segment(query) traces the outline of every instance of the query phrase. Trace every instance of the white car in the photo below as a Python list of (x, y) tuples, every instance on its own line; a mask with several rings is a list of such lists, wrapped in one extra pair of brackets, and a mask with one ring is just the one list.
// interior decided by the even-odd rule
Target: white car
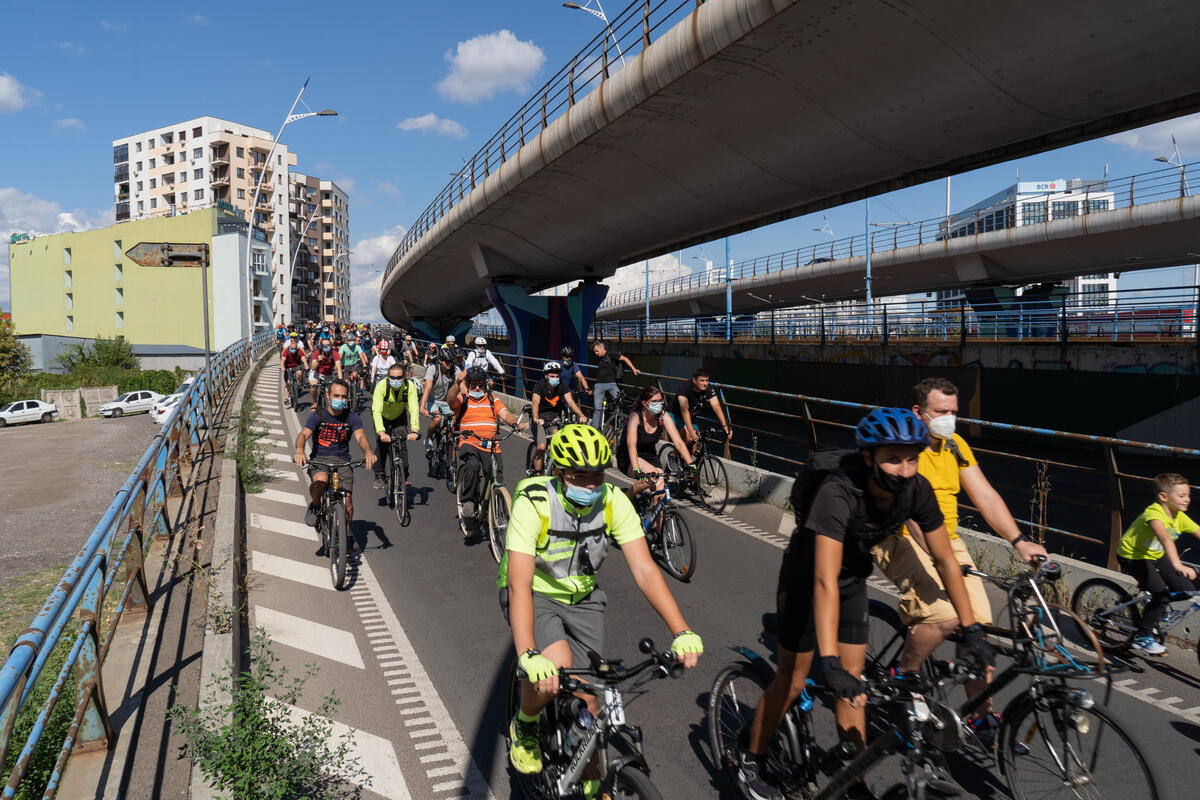
[(49, 422), (57, 417), (58, 411), (55, 405), (38, 400), (24, 400), (10, 403), (0, 408), (0, 427), (17, 423), (38, 421)]
[(150, 412), (151, 419), (157, 424), (163, 424), (168, 418), (178, 402), (184, 396), (184, 392), (179, 392), (170, 395), (155, 403)]
[(100, 407), (97, 412), (103, 417), (118, 417), (131, 413), (151, 411), (155, 403), (163, 399), (164, 395), (146, 390), (123, 393), (115, 400)]
[(195, 380), (195, 376), (188, 378), (184, 380), (182, 384), (175, 390), (174, 394), (181, 394), (185, 393)]

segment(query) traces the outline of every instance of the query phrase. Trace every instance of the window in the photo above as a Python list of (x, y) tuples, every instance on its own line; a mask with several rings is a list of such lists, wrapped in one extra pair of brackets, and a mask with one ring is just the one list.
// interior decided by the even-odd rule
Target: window
[(73, 309), (73, 292), (68, 292), (64, 294), (65, 303), (65, 307), (68, 311)]
[(204, 199), (204, 189), (196, 189), (193, 193), (194, 200), (199, 201)]
[(181, 143), (182, 142), (186, 140), (186, 130), (183, 130), (178, 132), (178, 137)]
[(282, 155), (278, 153), (277, 158), (277, 164), (282, 167)]
[(155, 158), (151, 158), (150, 160), (149, 158), (149, 168), (152, 169), (156, 168), (156, 160)]
[(1051, 219), (1055, 220), (1078, 216), (1079, 203), (1076, 201), (1055, 201), (1051, 203)]
[(114, 300), (114, 304), (119, 306), (123, 305), (124, 294), (123, 293), (123, 289), (118, 286), (115, 290)]
[(66, 265), (70, 265), (72, 261), (72, 255), (71, 248), (64, 248), (63, 253), (63, 263)]
[(1042, 223), (1046, 221), (1047, 204), (1044, 200), (1040, 202), (1029, 202), (1023, 203), (1021, 207), (1023, 219), (1023, 224), (1029, 224)]
[(157, 198), (153, 197), (151, 198), (150, 199), (150, 208), (153, 209), (157, 208)]
[(192, 130), (192, 135), (194, 139), (201, 136), (203, 132), (201, 127), (194, 127)]
[(137, 181), (136, 184), (136, 191), (139, 192), (143, 191), (143, 182), (141, 181)]
[(123, 247), (122, 240), (113, 240), (113, 255), (114, 259), (119, 259), (123, 257), (124, 253)]
[(245, 199), (245, 190), (240, 188), (238, 189), (237, 190), (237, 198), (240, 199)]
[(1098, 200), (1087, 200), (1087, 212), (1090, 213), (1109, 210), (1109, 200), (1105, 199)]
[(69, 332), (74, 330), (74, 323), (73, 316), (67, 315), (65, 318), (65, 330)]
[(178, 173), (178, 180), (181, 182), (186, 182), (188, 178), (187, 177), (187, 171), (185, 170)]
[(115, 327), (119, 329), (124, 328), (125, 324), (125, 317), (124, 312), (118, 310), (115, 314)]
[(142, 170), (143, 166), (143, 162), (141, 161), (137, 161), (136, 164), (135, 168), (135, 172), (139, 172)]
[(139, 213), (144, 211), (144, 202), (140, 200), (138, 201), (137, 202), (137, 210)]
[(201, 159), (203, 156), (203, 148), (194, 148), (192, 155), (193, 160)]
[(193, 170), (193, 179), (196, 180), (202, 179), (204, 176), (204, 171), (202, 167), (197, 169)]
[(121, 282), (123, 279), (123, 266), (119, 263), (114, 265), (114, 282)]
[(180, 203), (186, 205), (188, 201), (188, 192), (184, 191), (180, 193)]
[(238, 167), (236, 170), (236, 177), (243, 180), (245, 176), (245, 172), (244, 168)]
[(128, 144), (121, 144), (114, 147), (114, 163), (123, 163), (128, 161)]
[(157, 179), (152, 177), (149, 181), (149, 186), (151, 189), (156, 188), (157, 184)]
[(244, 148), (239, 146), (235, 148), (236, 157), (240, 158), (244, 158)]
[(69, 288), (72, 286), (72, 270), (64, 270), (64, 287)]
[(135, 152), (142, 152), (142, 144), (139, 140), (139, 142), (135, 143)]

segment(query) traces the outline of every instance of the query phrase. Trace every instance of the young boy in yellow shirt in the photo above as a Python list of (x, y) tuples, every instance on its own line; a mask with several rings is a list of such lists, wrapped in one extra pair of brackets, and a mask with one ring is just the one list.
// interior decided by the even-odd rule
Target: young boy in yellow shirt
[(1154, 628), (1164, 613), (1170, 593), (1200, 590), (1196, 570), (1181, 561), (1175, 542), (1181, 534), (1191, 534), (1200, 540), (1200, 526), (1185, 514), (1190, 504), (1190, 487), (1186, 478), (1179, 474), (1165, 473), (1154, 477), (1156, 498), (1130, 526), (1123, 535), (1118, 551), (1118, 559), (1124, 571), (1137, 580), (1139, 587), (1151, 591), (1151, 598), (1144, 611), (1131, 648), (1136, 653), (1157, 656), (1164, 655), (1167, 649), (1152, 636)]

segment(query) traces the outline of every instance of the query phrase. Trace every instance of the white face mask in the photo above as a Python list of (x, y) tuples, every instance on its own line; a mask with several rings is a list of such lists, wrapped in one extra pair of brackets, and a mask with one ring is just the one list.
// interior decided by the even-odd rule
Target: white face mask
[(931, 434), (939, 439), (948, 440), (952, 438), (955, 432), (956, 418), (955, 414), (946, 414), (936, 417), (932, 417), (928, 423), (927, 426)]

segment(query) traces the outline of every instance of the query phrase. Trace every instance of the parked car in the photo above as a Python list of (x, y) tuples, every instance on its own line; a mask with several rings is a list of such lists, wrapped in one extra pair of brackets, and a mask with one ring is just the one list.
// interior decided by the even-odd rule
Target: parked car
[(174, 394), (180, 394), (185, 393), (195, 380), (195, 376), (189, 377), (183, 381), (179, 387), (175, 390)]
[(151, 419), (157, 424), (163, 424), (168, 418), (178, 402), (184, 396), (184, 392), (179, 392), (170, 395), (155, 403), (150, 412)]
[(115, 400), (100, 407), (97, 412), (103, 417), (118, 417), (131, 413), (151, 411), (155, 403), (163, 399), (165, 395), (146, 390), (123, 393)]
[(57, 417), (58, 411), (55, 405), (38, 400), (24, 400), (10, 403), (0, 408), (0, 427), (16, 423), (37, 421), (49, 422)]

